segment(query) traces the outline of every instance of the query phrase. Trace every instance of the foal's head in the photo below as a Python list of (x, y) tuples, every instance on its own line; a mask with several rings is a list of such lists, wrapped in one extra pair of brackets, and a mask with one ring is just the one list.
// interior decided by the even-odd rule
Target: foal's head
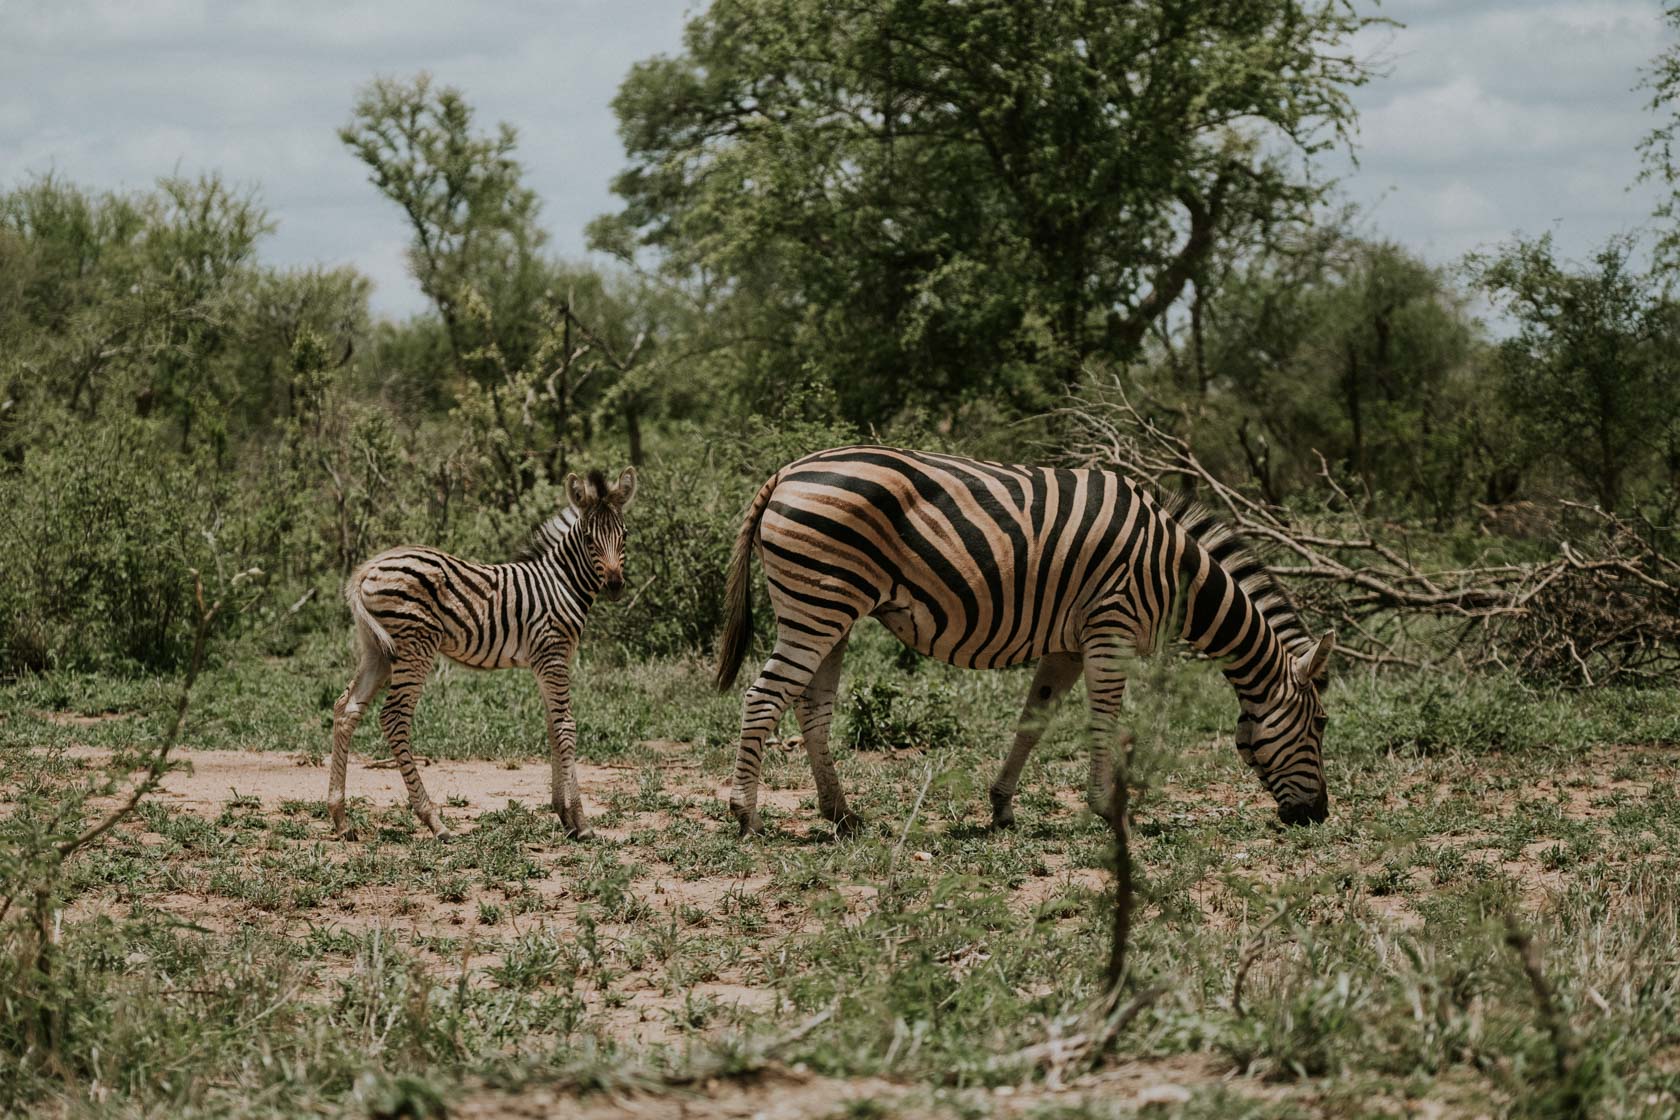
[(577, 530), (580, 534), (585, 552), (604, 595), (609, 600), (617, 600), (624, 590), (624, 547), (626, 535), (623, 513), (634, 497), (637, 483), (635, 467), (627, 467), (611, 486), (599, 470), (590, 470), (585, 478), (573, 473), (567, 477), (565, 487), (567, 496), (578, 517)]

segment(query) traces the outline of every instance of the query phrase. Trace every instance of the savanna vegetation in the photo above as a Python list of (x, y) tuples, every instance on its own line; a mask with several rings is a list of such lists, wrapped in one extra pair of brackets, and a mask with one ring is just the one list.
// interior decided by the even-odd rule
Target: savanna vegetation
[[(1680, 1113), (1680, 545), (1680, 344), (1674, 203), (1581, 261), (1525, 235), (1460, 262), (1430, 263), (1344, 204), (1320, 165), (1356, 128), (1349, 90), (1378, 79), (1348, 47), (1371, 16), (1344, 3), (827, 4), (812, 0), (716, 0), (691, 18), (681, 52), (633, 67), (614, 102), (626, 155), (613, 211), (588, 228), (605, 266), (550, 253), (515, 131), (426, 75), (375, 78), (346, 109), (339, 139), (410, 228), (410, 268), (428, 309), (399, 322), (369, 312), (370, 282), (350, 267), (281, 271), (262, 258), (273, 221), (258, 193), (208, 173), (114, 194), (45, 174), (0, 192), (0, 1108), (56, 1115), (613, 1115), (631, 1097), (650, 1114), (945, 1115), (1672, 1115)], [(1081, 808), (1081, 704), (1070, 702), (1027, 772), (1016, 832), (986, 833), (983, 797), (1029, 678), (918, 663), (875, 626), (854, 641), (841, 694), (841, 774), (870, 827), (844, 841), (817, 823), (803, 757), (777, 754), (767, 767), (769, 836), (738, 844), (718, 792), (730, 772), (739, 701), (707, 687), (728, 555), (746, 499), (776, 466), (807, 451), (863, 438), (1009, 460), (1116, 466), (1204, 497), (1258, 538), (1315, 630), (1334, 625), (1345, 649), (1326, 692), (1331, 822), (1284, 831), (1230, 747), (1235, 703), (1211, 666), (1152, 658), (1135, 681), (1129, 953), (1118, 990), (1104, 972), (1116, 891), (1109, 831)], [(440, 669), (417, 718), (429, 785), (467, 832), (444, 846), (416, 831), (368, 721), (350, 787), (360, 843), (328, 839), (322, 757), (352, 657), (342, 578), (381, 547), (419, 541), (483, 560), (512, 556), (558, 507), (569, 470), (639, 467), (625, 598), (594, 610), (574, 686), (593, 842), (569, 843), (546, 805), (543, 716), (529, 675)], [(1646, 173), (1679, 194), (1680, 50), (1636, 75), (1651, 95)]]

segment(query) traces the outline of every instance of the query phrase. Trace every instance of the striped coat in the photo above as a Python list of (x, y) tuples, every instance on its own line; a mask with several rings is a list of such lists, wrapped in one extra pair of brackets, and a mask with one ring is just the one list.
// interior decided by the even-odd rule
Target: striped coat
[(1093, 810), (1106, 814), (1111, 773), (1107, 746), (1122, 706), (1127, 659), (1152, 649), (1175, 621), (1181, 638), (1220, 661), (1239, 701), (1236, 747), (1276, 799), (1281, 818), (1294, 824), (1325, 819), (1328, 802), (1320, 755), (1325, 719), (1316, 688), (1334, 639), (1311, 640), (1258, 561), (1204, 511), (1184, 503), (1164, 505), (1126, 478), (1112, 472), (1012, 466), (886, 447), (854, 446), (820, 452), (783, 467), (762, 486), (748, 507), (735, 547), (727, 588), (729, 617), (717, 667), (720, 688), (733, 683), (752, 637), (749, 560), (759, 554), (777, 623), (776, 648), (747, 693), (730, 805), (743, 833), (760, 829), (756, 801), (764, 744), (789, 704), (796, 707), (823, 814), (843, 830), (855, 827), (826, 746), (844, 646), (856, 621), (870, 615), (916, 652), (967, 668), (998, 668), (1035, 660), (1039, 663), (1011, 749), (990, 791), (994, 826), (1009, 826), (1019, 776), (1057, 701), (1083, 675), (1092, 721), (1087, 797)]
[(441, 839), (450, 837), (442, 816), (425, 791), (409, 747), (414, 706), (438, 654), (474, 668), (532, 667), (545, 703), (551, 754), (551, 802), (571, 835), (587, 836), (575, 766), (576, 728), (570, 705), (570, 663), (590, 608), (599, 593), (616, 600), (624, 586), (624, 511), (635, 493), (635, 469), (627, 468), (613, 486), (597, 471), (567, 477), (566, 490), (571, 505), (536, 531), (529, 557), (506, 564), (476, 564), (427, 547), (404, 547), (381, 553), (358, 568), (345, 586), (361, 658), (356, 674), (335, 705), (328, 809), (335, 835), (351, 836), (344, 809), (346, 769), (351, 738), (365, 708), (388, 683), (391, 689), (380, 712), (381, 729), (404, 780), (413, 812)]

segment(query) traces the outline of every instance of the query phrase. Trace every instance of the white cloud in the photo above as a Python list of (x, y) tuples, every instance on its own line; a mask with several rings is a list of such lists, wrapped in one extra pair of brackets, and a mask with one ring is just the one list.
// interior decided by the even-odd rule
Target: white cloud
[(1414, 3), (1385, 3), (1380, 12), (1409, 24), (1401, 31), (1369, 31), (1358, 45), (1365, 56), (1386, 60), (1387, 75), (1356, 92), (1361, 118), (1358, 169), (1344, 172), (1344, 190), (1370, 208), (1377, 229), (1442, 263), (1515, 234), (1553, 232), (1566, 254), (1582, 257), (1607, 236), (1636, 229), (1651, 214), (1653, 191), (1636, 183), (1640, 168), (1635, 146), (1655, 121), (1645, 110), (1647, 95), (1636, 88), (1644, 69), (1665, 42), (1659, 5), (1621, 0), (1567, 3)]

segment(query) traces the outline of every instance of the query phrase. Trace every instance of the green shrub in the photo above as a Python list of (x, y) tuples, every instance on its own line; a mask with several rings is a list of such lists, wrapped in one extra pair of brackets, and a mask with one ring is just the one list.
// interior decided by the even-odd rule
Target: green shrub
[(149, 427), (132, 421), (81, 429), (75, 442), (32, 451), (17, 472), (0, 477), (0, 589), (0, 670), (41, 669), (51, 666), (164, 668), (179, 664), (191, 649), (193, 569), (212, 577), (219, 555), (226, 564), (226, 543), (218, 539), (223, 495), (217, 477), (158, 451)]
[[(599, 605), (590, 624), (594, 639), (610, 644), (631, 658), (711, 651), (724, 622), (724, 594), (730, 556), (747, 506), (760, 486), (781, 466), (814, 451), (855, 441), (857, 433), (841, 424), (755, 418), (733, 432), (679, 427), (664, 446), (653, 448), (641, 470), (636, 501), (627, 516), (626, 560), (630, 589), (623, 603)], [(762, 640), (773, 636), (773, 621), (756, 558), (752, 570), (756, 623)]]
[(950, 690), (927, 677), (917, 676), (909, 679), (908, 685), (895, 678), (871, 680), (852, 689), (846, 705), (841, 741), (852, 749), (933, 749), (947, 744), (961, 736), (961, 725)]

